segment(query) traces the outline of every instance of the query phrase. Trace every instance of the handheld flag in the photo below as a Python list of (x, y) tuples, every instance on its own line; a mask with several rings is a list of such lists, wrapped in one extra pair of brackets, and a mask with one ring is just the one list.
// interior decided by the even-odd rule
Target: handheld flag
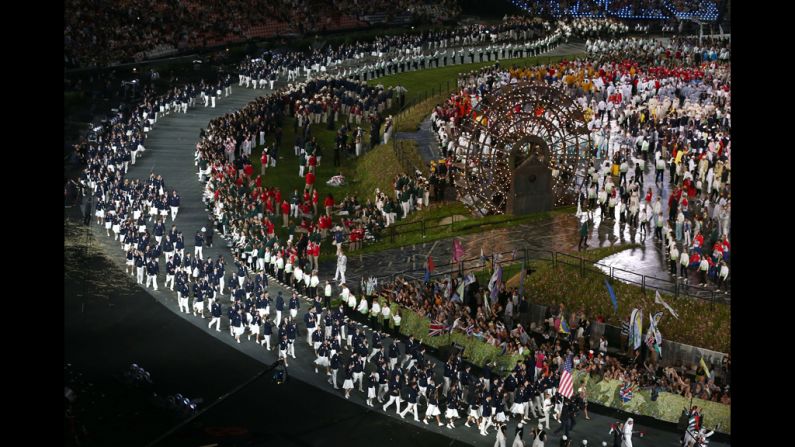
[(662, 337), (658, 327), (659, 322), (663, 314), (662, 312), (658, 312), (653, 315), (649, 315), (650, 321), (650, 326), (646, 338), (646, 342), (649, 349), (656, 351), (658, 355), (662, 358), (661, 347), (662, 341)]
[(614, 309), (614, 311), (616, 314), (618, 310), (618, 306), (616, 297), (614, 291), (608, 281), (605, 278), (605, 284), (609, 293)]
[(619, 395), (623, 403), (628, 403), (632, 399), (633, 395), (632, 382), (625, 382), (619, 392)]
[(642, 342), (642, 310), (636, 308), (632, 311), (630, 319), (629, 341), (632, 343), (633, 349), (637, 349), (641, 346)]
[(498, 297), (499, 290), (502, 280), (502, 267), (498, 264), (490, 280), (489, 285), (490, 295), (492, 302), (496, 301)]
[(463, 258), (464, 254), (464, 250), (461, 243), (459, 239), (454, 239), (453, 242), (453, 262), (455, 263), (459, 262), (464, 259)]
[(703, 369), (707, 375), (707, 376), (711, 378), (711, 373), (707, 367), (707, 366), (702, 356), (700, 359), (700, 365)]
[(424, 282), (427, 283), (429, 282), (431, 273), (434, 269), (434, 266), (433, 261), (431, 256), (429, 256), (426, 264), (426, 268), (424, 276)]
[(431, 323), (429, 326), (429, 331), (428, 335), (433, 337), (434, 336), (438, 336), (443, 334), (448, 328), (449, 327), (444, 324), (438, 323)]
[(678, 315), (677, 314), (669, 304), (662, 299), (660, 294), (658, 290), (655, 293), (655, 303), (663, 305), (671, 314), (673, 316), (678, 319)]
[(561, 318), (560, 323), (559, 332), (565, 334), (569, 334), (570, 332), (570, 330), (565, 320)]
[(559, 393), (565, 398), (571, 398), (573, 391), (573, 381), (571, 373), (572, 367), (572, 355), (569, 355), (566, 360), (564, 364), (564, 368), (560, 378), (559, 389)]

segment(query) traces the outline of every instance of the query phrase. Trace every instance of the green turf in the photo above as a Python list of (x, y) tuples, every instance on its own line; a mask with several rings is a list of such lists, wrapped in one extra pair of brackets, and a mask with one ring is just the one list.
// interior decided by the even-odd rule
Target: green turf
[[(386, 87), (401, 85), (407, 89), (406, 98), (406, 104), (410, 104), (414, 101), (420, 100), (443, 92), (447, 92), (456, 89), (458, 74), (479, 69), (483, 67), (494, 65), (494, 61), (469, 64), (460, 64), (427, 70), (421, 70), (391, 75), (367, 81), (371, 86), (380, 84)], [(522, 66), (546, 64), (564, 59), (571, 59), (584, 55), (581, 53), (569, 55), (557, 56), (539, 56), (515, 59), (505, 59), (500, 61), (501, 66)]]

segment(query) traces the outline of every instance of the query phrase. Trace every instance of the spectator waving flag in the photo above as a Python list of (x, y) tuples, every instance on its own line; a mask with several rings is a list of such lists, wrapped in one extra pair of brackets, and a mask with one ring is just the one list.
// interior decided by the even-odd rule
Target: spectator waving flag
[(649, 315), (650, 321), (650, 325), (647, 337), (647, 344), (649, 344), (649, 348), (655, 350), (661, 359), (662, 356), (661, 351), (662, 337), (658, 327), (659, 322), (664, 313), (658, 312), (653, 315)]
[(429, 282), (430, 278), (430, 275), (433, 271), (435, 267), (433, 262), (433, 258), (429, 255), (428, 257), (424, 279), (425, 283)]
[(463, 260), (464, 253), (464, 249), (460, 241), (461, 240), (455, 239), (453, 241), (453, 262), (455, 263), (459, 262)]
[(498, 264), (489, 282), (488, 287), (490, 291), (490, 295), (492, 302), (496, 302), (498, 295), (502, 279), (502, 267)]
[(629, 337), (629, 341), (633, 347), (633, 349), (637, 349), (641, 346), (642, 342), (642, 310), (636, 308), (632, 311), (630, 319)]
[(569, 334), (570, 332), (570, 330), (565, 320), (561, 318), (560, 323), (559, 332), (565, 334)]
[(473, 334), (475, 325), (473, 324), (469, 326), (468, 326), (465, 331), (468, 336), (470, 336)]
[(632, 399), (633, 395), (633, 387), (631, 382), (625, 382), (619, 392), (619, 395), (623, 403), (628, 403)]
[(616, 297), (614, 291), (609, 283), (605, 277), (605, 284), (609, 293), (614, 309), (614, 313), (615, 311), (617, 314), (618, 308), (618, 306)]
[(567, 358), (564, 364), (564, 368), (560, 379), (559, 388), (559, 393), (565, 398), (571, 398), (573, 391), (573, 380), (571, 372), (572, 368), (572, 355), (570, 354)]
[(677, 314), (670, 305), (661, 298), (659, 291), (655, 291), (655, 303), (663, 305), (671, 314), (673, 316), (678, 319), (678, 315)]
[(447, 332), (448, 327), (447, 325), (440, 323), (431, 323), (429, 326), (429, 336), (437, 336), (442, 335), (446, 330)]

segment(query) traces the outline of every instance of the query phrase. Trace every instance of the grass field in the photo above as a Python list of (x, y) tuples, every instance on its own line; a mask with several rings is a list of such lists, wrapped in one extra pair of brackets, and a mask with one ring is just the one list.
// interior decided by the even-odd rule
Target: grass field
[[(456, 88), (458, 74), (475, 70), (488, 66), (495, 65), (495, 61), (468, 64), (460, 64), (428, 70), (422, 70), (391, 75), (368, 81), (371, 86), (380, 84), (386, 87), (401, 85), (407, 89), (406, 100), (407, 104), (444, 92), (448, 92)], [(573, 54), (561, 56), (539, 56), (515, 59), (506, 59), (499, 62), (503, 66), (523, 66), (543, 64), (584, 56), (584, 54)]]
[[(620, 326), (622, 319), (626, 319), (633, 308), (641, 308), (644, 314), (644, 330), (649, 321), (647, 315), (660, 311), (664, 312), (660, 327), (663, 338), (720, 352), (730, 352), (731, 340), (731, 309), (729, 305), (717, 304), (694, 298), (665, 296), (665, 300), (675, 309), (680, 318), (675, 318), (661, 305), (655, 303), (655, 291), (609, 279), (602, 271), (587, 262), (581, 274), (579, 266), (571, 266), (558, 262), (557, 267), (546, 261), (534, 261), (529, 264), (536, 271), (525, 278), (524, 290), (532, 303), (547, 305), (562, 303), (572, 311), (584, 309), (589, 317), (603, 316), (608, 324)], [(633, 246), (616, 246), (584, 252), (572, 256), (582, 256), (587, 260), (595, 261)], [(520, 277), (519, 273), (504, 267), (504, 278), (510, 278), (506, 285), (518, 287)], [(606, 277), (615, 291), (619, 313), (615, 313), (605, 285)]]

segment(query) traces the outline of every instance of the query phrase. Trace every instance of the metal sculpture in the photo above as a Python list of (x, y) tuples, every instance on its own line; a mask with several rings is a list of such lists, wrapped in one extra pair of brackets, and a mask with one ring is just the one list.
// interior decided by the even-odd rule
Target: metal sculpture
[(581, 107), (562, 91), (537, 81), (524, 81), (503, 86), (484, 96), (461, 123), (461, 132), (455, 148), (458, 173), (456, 184), (460, 199), (480, 215), (505, 213), (512, 194), (512, 183), (515, 169), (527, 161), (540, 164), (552, 171), (552, 204), (556, 207), (574, 202), (590, 163), (591, 149), (590, 137)]

